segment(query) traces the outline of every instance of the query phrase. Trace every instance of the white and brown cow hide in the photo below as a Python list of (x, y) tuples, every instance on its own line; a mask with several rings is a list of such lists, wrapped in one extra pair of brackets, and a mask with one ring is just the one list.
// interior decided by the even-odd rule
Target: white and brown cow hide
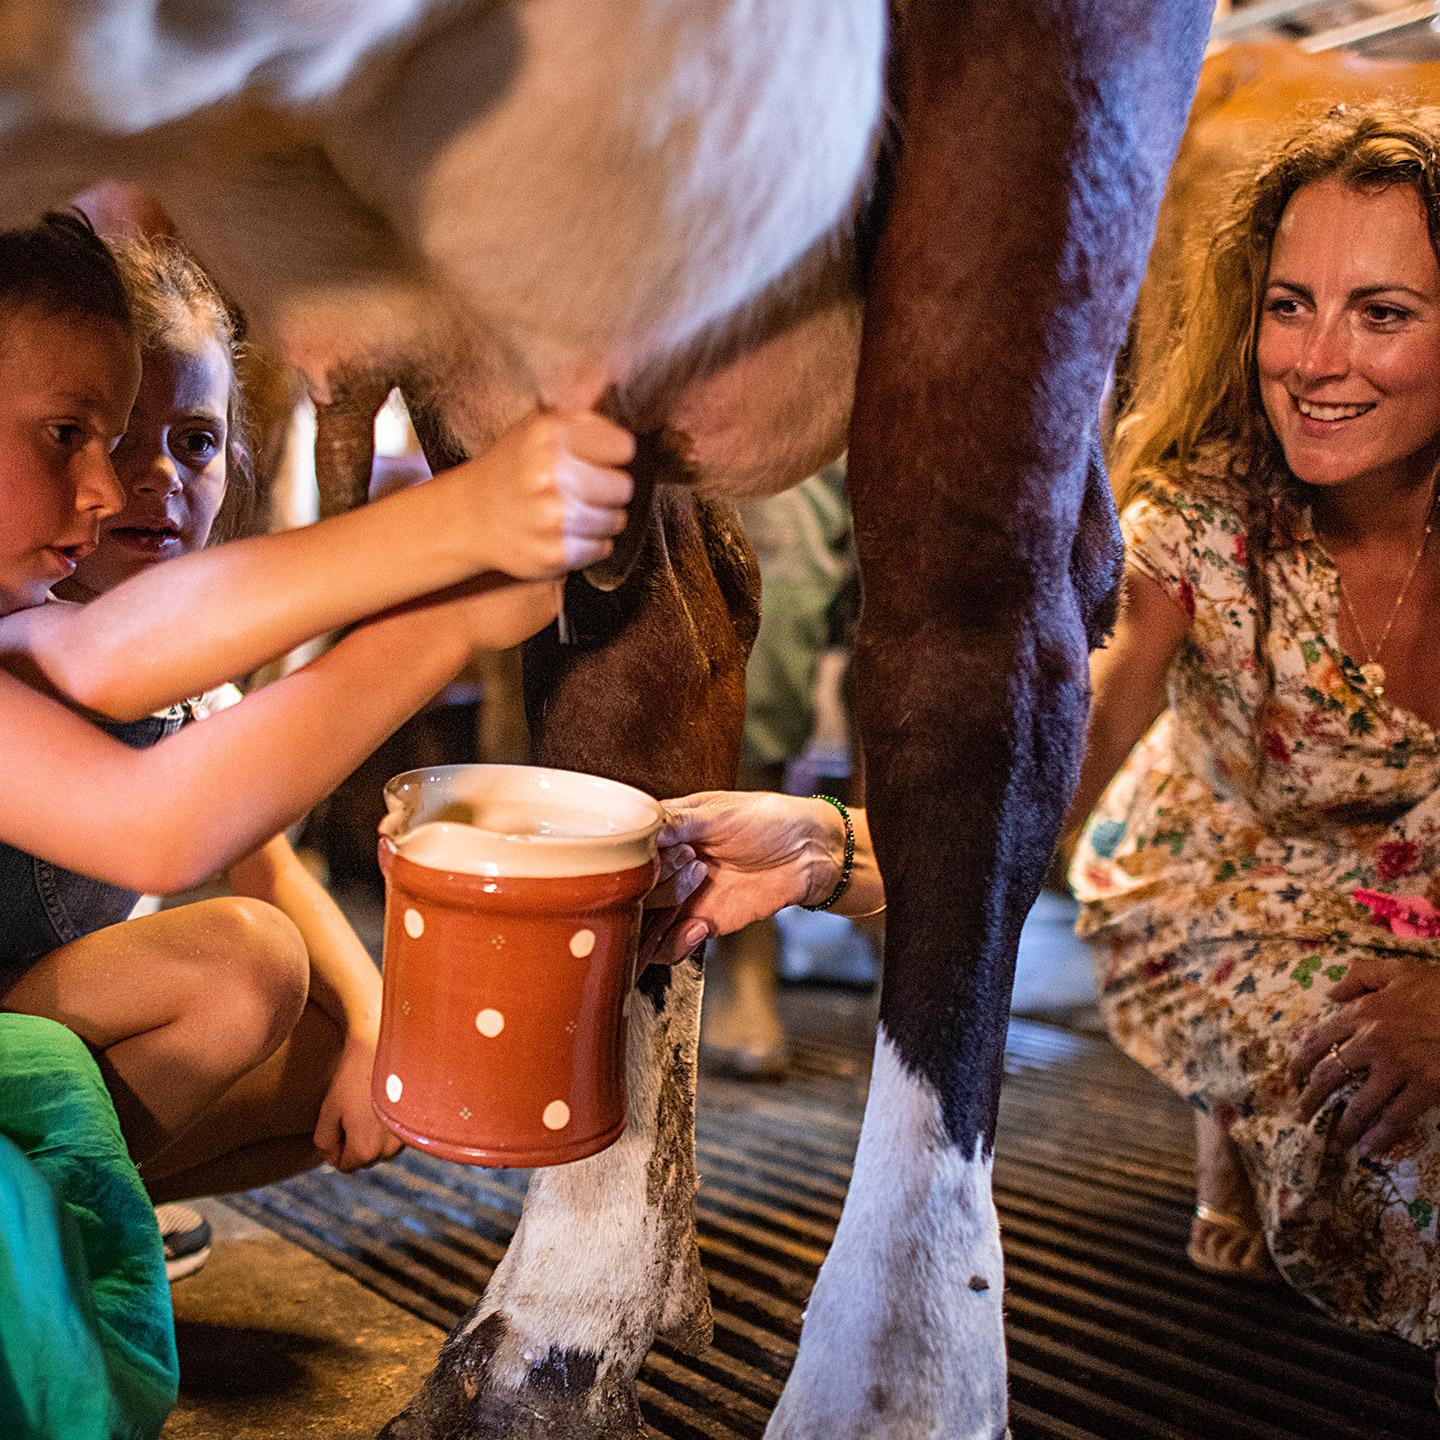
[[(593, 400), (609, 383), (669, 387), (654, 368), (690, 347), (716, 358), (752, 327), (770, 335), (779, 318), (806, 331), (811, 364), (834, 352), (836, 376), (853, 367), (858, 328), (845, 234), (872, 169), (882, 97), (883, 4), (875, 0), (785, 6), (532, 0), (528, 3), (117, 4), (14, 3), (0, 7), (8, 214), (21, 219), (101, 175), (137, 180), (156, 197), (220, 281), (323, 398), (335, 367), (424, 372), (444, 382), (443, 411), (455, 440), (473, 451), (535, 401)], [(790, 484), (815, 453), (842, 447), (847, 404), (786, 474), (774, 466), (751, 486)], [(688, 430), (740, 428), (725, 401), (693, 401)], [(772, 402), (793, 420), (814, 408), (788, 393)]]

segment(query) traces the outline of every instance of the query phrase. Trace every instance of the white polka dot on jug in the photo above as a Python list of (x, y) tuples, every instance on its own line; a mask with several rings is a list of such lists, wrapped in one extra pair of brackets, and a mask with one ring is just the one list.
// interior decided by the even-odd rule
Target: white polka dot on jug
[(397, 1074), (392, 1073), (387, 1078), (385, 1084), (385, 1090), (387, 1097), (392, 1104), (399, 1101), (403, 1092), (403, 1083)]
[(425, 927), (424, 917), (414, 908), (407, 908), (404, 913), (403, 922), (406, 933), (412, 938), (417, 939), (423, 935)]
[(577, 931), (571, 938), (569, 945), (572, 955), (578, 958), (584, 958), (591, 954), (595, 946), (596, 938), (594, 931), (587, 928)]
[(542, 1119), (546, 1128), (557, 1131), (566, 1127), (570, 1120), (570, 1110), (566, 1102), (557, 1099), (549, 1103), (543, 1112)]
[(505, 1026), (505, 1018), (501, 1012), (492, 1008), (486, 1008), (478, 1012), (475, 1019), (475, 1025), (480, 1034), (487, 1038), (494, 1038), (502, 1032)]

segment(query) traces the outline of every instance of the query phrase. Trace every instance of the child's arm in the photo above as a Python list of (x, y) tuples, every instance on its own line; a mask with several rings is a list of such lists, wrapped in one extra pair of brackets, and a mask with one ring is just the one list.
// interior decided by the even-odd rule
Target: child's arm
[(314, 1143), (337, 1168), (348, 1171), (394, 1154), (401, 1144), (377, 1118), (370, 1101), (370, 1081), (379, 1030), (381, 1002), (380, 973), (336, 902), (299, 860), (284, 836), (276, 836), (254, 853), (231, 865), (227, 878), (234, 892), (270, 902), (288, 916), (300, 931), (310, 958), (310, 997), (334, 1021), (344, 1038), (341, 1056), (317, 1118)]
[(315, 636), (490, 570), (526, 580), (555, 578), (609, 555), (632, 492), (630, 476), (617, 468), (634, 455), (630, 433), (595, 414), (568, 417), (534, 416), (507, 431), (490, 451), (434, 479), (314, 526), (200, 551), (146, 571), (83, 607), (44, 605), (0, 619), (0, 665), (108, 717), (129, 720), (243, 674)]
[(450, 595), (376, 618), (356, 629), (324, 656), (199, 724), (191, 725), (147, 750), (130, 750), (60, 704), (0, 672), (0, 839), (62, 866), (140, 891), (169, 893), (197, 883), (254, 848), (306, 812), (382, 740), (454, 676), (476, 648), (506, 648), (529, 636), (554, 617), (557, 588), (550, 582), (523, 584), (492, 579), (473, 582)]

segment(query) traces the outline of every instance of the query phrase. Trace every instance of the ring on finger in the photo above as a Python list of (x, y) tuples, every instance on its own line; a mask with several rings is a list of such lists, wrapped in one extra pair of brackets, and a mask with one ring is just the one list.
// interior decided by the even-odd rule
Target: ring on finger
[(1346, 1080), (1354, 1080), (1360, 1077), (1360, 1071), (1346, 1064), (1341, 1054), (1341, 1046), (1339, 1042), (1333, 1042), (1329, 1049), (1328, 1057), (1341, 1071)]

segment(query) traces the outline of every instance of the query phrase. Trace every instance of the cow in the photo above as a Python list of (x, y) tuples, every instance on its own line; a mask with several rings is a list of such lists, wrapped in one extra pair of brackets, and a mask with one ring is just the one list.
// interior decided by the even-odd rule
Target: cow
[[(992, 1440), (1006, 1432), (1001, 1256), (989, 1176), (1016, 934), (1041, 881), (1078, 767), (1088, 694), (1087, 653), (1111, 617), (1119, 551), (1113, 507), (1094, 450), (1101, 390), (1135, 295), (1206, 38), (1210, 0), (427, 0), (248, 0), (146, 5), (133, 0), (12, 0), (0, 5), (0, 138), (6, 215), (18, 220), (106, 175), (144, 186), (261, 330), (310, 378), (331, 506), (359, 496), (374, 405), (398, 383), (434, 464), (480, 448), (525, 408), (600, 403), (642, 435), (632, 527), (613, 565), (567, 588), (565, 643), (552, 629), (526, 653), (527, 698), (539, 761), (610, 773), (664, 796), (728, 783), (735, 766), (756, 576), (727, 501), (796, 481), (846, 445), (866, 603), (857, 643), (858, 701), (876, 846), (891, 902), (879, 1035), (851, 1193), (809, 1307), (796, 1364), (766, 1434), (774, 1440)], [(618, 1440), (643, 1434), (632, 1381), (653, 1340), (703, 1347), (711, 1321), (693, 1233), (693, 1082), (701, 955), (646, 974), (630, 1016), (630, 1126), (603, 1155), (536, 1174), (513, 1242), (481, 1301), (444, 1344), (432, 1375), (383, 1433), (391, 1440)]]

